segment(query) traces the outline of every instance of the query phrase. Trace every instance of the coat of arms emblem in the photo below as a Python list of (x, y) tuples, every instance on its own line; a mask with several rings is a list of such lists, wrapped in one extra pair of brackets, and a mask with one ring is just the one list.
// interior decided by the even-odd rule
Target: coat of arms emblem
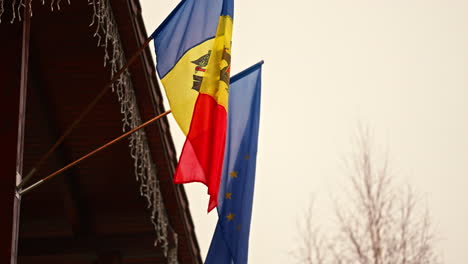
[[(208, 53), (195, 60), (190, 62), (196, 65), (194, 70), (193, 79), (193, 84), (192, 89), (196, 90), (196, 91), (200, 92), (201, 85), (203, 78), (204, 73), (206, 72), (206, 68), (208, 65), (211, 54), (211, 49)], [(229, 50), (225, 48), (223, 53), (222, 60), (227, 62), (227, 66), (221, 69), (220, 76), (220, 80), (226, 83), (226, 85), (229, 85), (230, 71), (230, 65), (231, 57), (228, 51)]]

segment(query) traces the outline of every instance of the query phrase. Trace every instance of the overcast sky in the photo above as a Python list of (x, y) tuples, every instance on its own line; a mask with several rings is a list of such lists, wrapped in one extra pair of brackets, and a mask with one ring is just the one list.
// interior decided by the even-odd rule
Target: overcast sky
[[(249, 255), (250, 263), (290, 263), (288, 252), (295, 247), (295, 224), (313, 194), (316, 198), (315, 206), (322, 217), (318, 217), (319, 224), (330, 225), (330, 205), (329, 198), (340, 192), (346, 184), (342, 160), (352, 153), (352, 139), (358, 123), (367, 124), (372, 131), (376, 144), (389, 150), (392, 167), (401, 181), (410, 184), (430, 211), (438, 239), (437, 247), (446, 263), (466, 263), (468, 254), (468, 103), (468, 0), (326, 0), (291, 0), (287, 1), (265, 0), (235, 0), (235, 6), (232, 63), (232, 74), (236, 73), (259, 61), (264, 60), (261, 120), (257, 170)], [(217, 219), (216, 213), (206, 214), (207, 201), (206, 188), (199, 184), (187, 184), (186, 188), (203, 259), (208, 249)], [(141, 0), (148, 35), (155, 29), (177, 4), (179, 0)], [(171, 117), (171, 128), (177, 150), (182, 148), (184, 138)]]

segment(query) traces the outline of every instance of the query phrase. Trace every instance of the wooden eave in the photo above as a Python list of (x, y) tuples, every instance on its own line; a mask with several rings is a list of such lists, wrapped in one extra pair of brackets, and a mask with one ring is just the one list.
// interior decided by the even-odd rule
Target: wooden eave
[[(19, 252), (18, 263), (74, 263), (78, 264), (105, 263), (167, 263), (160, 246), (152, 246), (156, 238), (145, 198), (140, 196), (138, 183), (135, 178), (133, 161), (129, 154), (128, 140), (123, 140), (24, 196), (21, 205)], [(31, 23), (29, 72), (23, 162), (23, 170), (26, 174), (111, 78), (109, 68), (104, 66), (104, 52), (102, 46), (98, 48), (93, 26), (89, 27), (93, 12), (87, 1), (74, 1), (69, 5), (62, 1), (61, 10), (51, 12), (49, 5), (43, 6), (35, 1)], [(178, 254), (180, 263), (202, 263), (187, 200), (183, 186), (173, 184), (172, 179), (177, 159), (167, 120), (165, 118), (145, 129), (153, 160), (157, 168), (157, 174), (170, 225), (178, 236)], [(38, 172), (32, 182), (54, 171), (114, 138), (122, 133), (122, 116), (115, 92), (109, 92), (80, 124)], [(147, 48), (138, 61), (129, 68), (142, 120), (147, 120), (164, 111), (161, 91), (158, 85), (151, 53)], [(112, 5), (125, 55), (128, 59), (147, 38), (138, 0), (112, 0)], [(3, 51), (1, 56), (10, 56)]]

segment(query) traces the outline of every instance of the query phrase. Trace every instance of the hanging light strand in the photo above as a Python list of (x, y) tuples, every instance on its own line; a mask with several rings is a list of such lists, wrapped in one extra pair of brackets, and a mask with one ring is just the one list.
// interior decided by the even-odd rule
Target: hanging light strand
[[(137, 180), (140, 184), (140, 194), (147, 199), (148, 207), (151, 211), (151, 220), (155, 228), (156, 234), (155, 246), (161, 246), (166, 257), (167, 257), (168, 263), (173, 264), (177, 263), (177, 234), (170, 226), (160, 187), (159, 181), (157, 177), (157, 169), (153, 161), (145, 132), (141, 130), (129, 136), (129, 142), (130, 154), (134, 162), (134, 172)], [(97, 39), (97, 45), (103, 48), (104, 52), (104, 66), (109, 67), (111, 74), (111, 78), (126, 62), (118, 29), (109, 0), (88, 0), (88, 4), (92, 7), (94, 14), (90, 25), (95, 27), (94, 35)], [(124, 132), (138, 126), (142, 123), (131, 78), (130, 72), (126, 70), (115, 83), (112, 88), (117, 96), (121, 106), (122, 120), (122, 129)], [(169, 244), (169, 233), (173, 236)]]
[[(16, 21), (21, 22), (22, 20), (22, 11), (21, 9), (26, 7), (27, 4), (29, 8), (29, 15), (31, 16), (33, 15), (32, 4), (33, 0), (12, 0), (11, 5), (12, 14), (10, 21), (10, 23), (14, 23)], [(62, 0), (50, 0), (50, 7), (51, 11), (54, 11), (54, 9), (60, 10), (61, 8), (60, 4)], [(2, 17), (5, 12), (5, 0), (0, 0), (0, 24), (2, 21)], [(44, 5), (46, 4), (46, 0), (41, 0), (40, 4)], [(71, 5), (71, 1), (67, 0), (67, 4)]]

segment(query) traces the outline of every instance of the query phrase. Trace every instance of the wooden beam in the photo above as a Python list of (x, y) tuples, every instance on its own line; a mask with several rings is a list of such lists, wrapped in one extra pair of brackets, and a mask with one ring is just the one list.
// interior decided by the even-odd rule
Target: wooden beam
[[(0, 94), (2, 101), (0, 110), (2, 113), (2, 128), (0, 131), (0, 137), (4, 139), (2, 143), (2, 148), (4, 159), (0, 166), (0, 218), (2, 221), (0, 228), (0, 263), (8, 263), (15, 264), (17, 255), (20, 201), (15, 194), (16, 183), (22, 179), (16, 176), (22, 174), (23, 141), (24, 131), (24, 121), (26, 106), (26, 95), (28, 79), (29, 44), (30, 26), (30, 17), (23, 14), (23, 23), (17, 22), (11, 24), (4, 21), (0, 25), (0, 35), (5, 36), (0, 43), (0, 58), (2, 58), (2, 63), (0, 63), (0, 79), (2, 82), (2, 88)], [(10, 17), (10, 10), (6, 10), (5, 17)], [(25, 7), (24, 14), (28, 12)], [(29, 7), (29, 0), (26, 7)]]
[(160, 247), (154, 247), (155, 234), (152, 230), (151, 232), (133, 232), (130, 234), (106, 234), (81, 236), (77, 238), (69, 237), (51, 237), (29, 238), (22, 238), (19, 248), (21, 256), (37, 256), (56, 255), (79, 254), (83, 255), (92, 254), (96, 254), (104, 252), (122, 252), (126, 255), (164, 257)]
[[(77, 179), (76, 180), (77, 175), (74, 169), (67, 173), (61, 180), (62, 184), (63, 196), (64, 207), (65, 211), (68, 221), (72, 227), (73, 232), (75, 237), (91, 233), (93, 232), (92, 227), (89, 210), (84, 206), (81, 197), (81, 193), (79, 185)], [(66, 163), (62, 161), (61, 164), (65, 165)]]
[(70, 255), (60, 255), (38, 256), (24, 256), (26, 257), (20, 256), (18, 258), (18, 262), (22, 264), (65, 264), (63, 263), (70, 264), (92, 264), (96, 260), (97, 256), (93, 255), (80, 255), (72, 254)]
[[(76, 179), (78, 175), (77, 170), (72, 168), (60, 180), (61, 190), (65, 213), (75, 235), (76, 236), (91, 232), (91, 226), (89, 216), (89, 209), (84, 206), (82, 202), (79, 181)], [(47, 136), (43, 138), (43, 142), (50, 142), (51, 146), (61, 134), (54, 114), (57, 110), (53, 109), (53, 105), (50, 100), (47, 85), (40, 77), (38, 64), (33, 57), (30, 63), (32, 69), (30, 78), (31, 86), (30, 93), (39, 103), (30, 105), (36, 109), (30, 109), (34, 112), (33, 116), (45, 121), (44, 128)], [(71, 161), (70, 151), (66, 148), (66, 144), (61, 144), (52, 156), (47, 162), (55, 164), (59, 167), (63, 167)]]
[(97, 264), (123, 264), (122, 259), (120, 252), (116, 251), (112, 251), (108, 252), (105, 252), (100, 254), (98, 260), (94, 263)]

